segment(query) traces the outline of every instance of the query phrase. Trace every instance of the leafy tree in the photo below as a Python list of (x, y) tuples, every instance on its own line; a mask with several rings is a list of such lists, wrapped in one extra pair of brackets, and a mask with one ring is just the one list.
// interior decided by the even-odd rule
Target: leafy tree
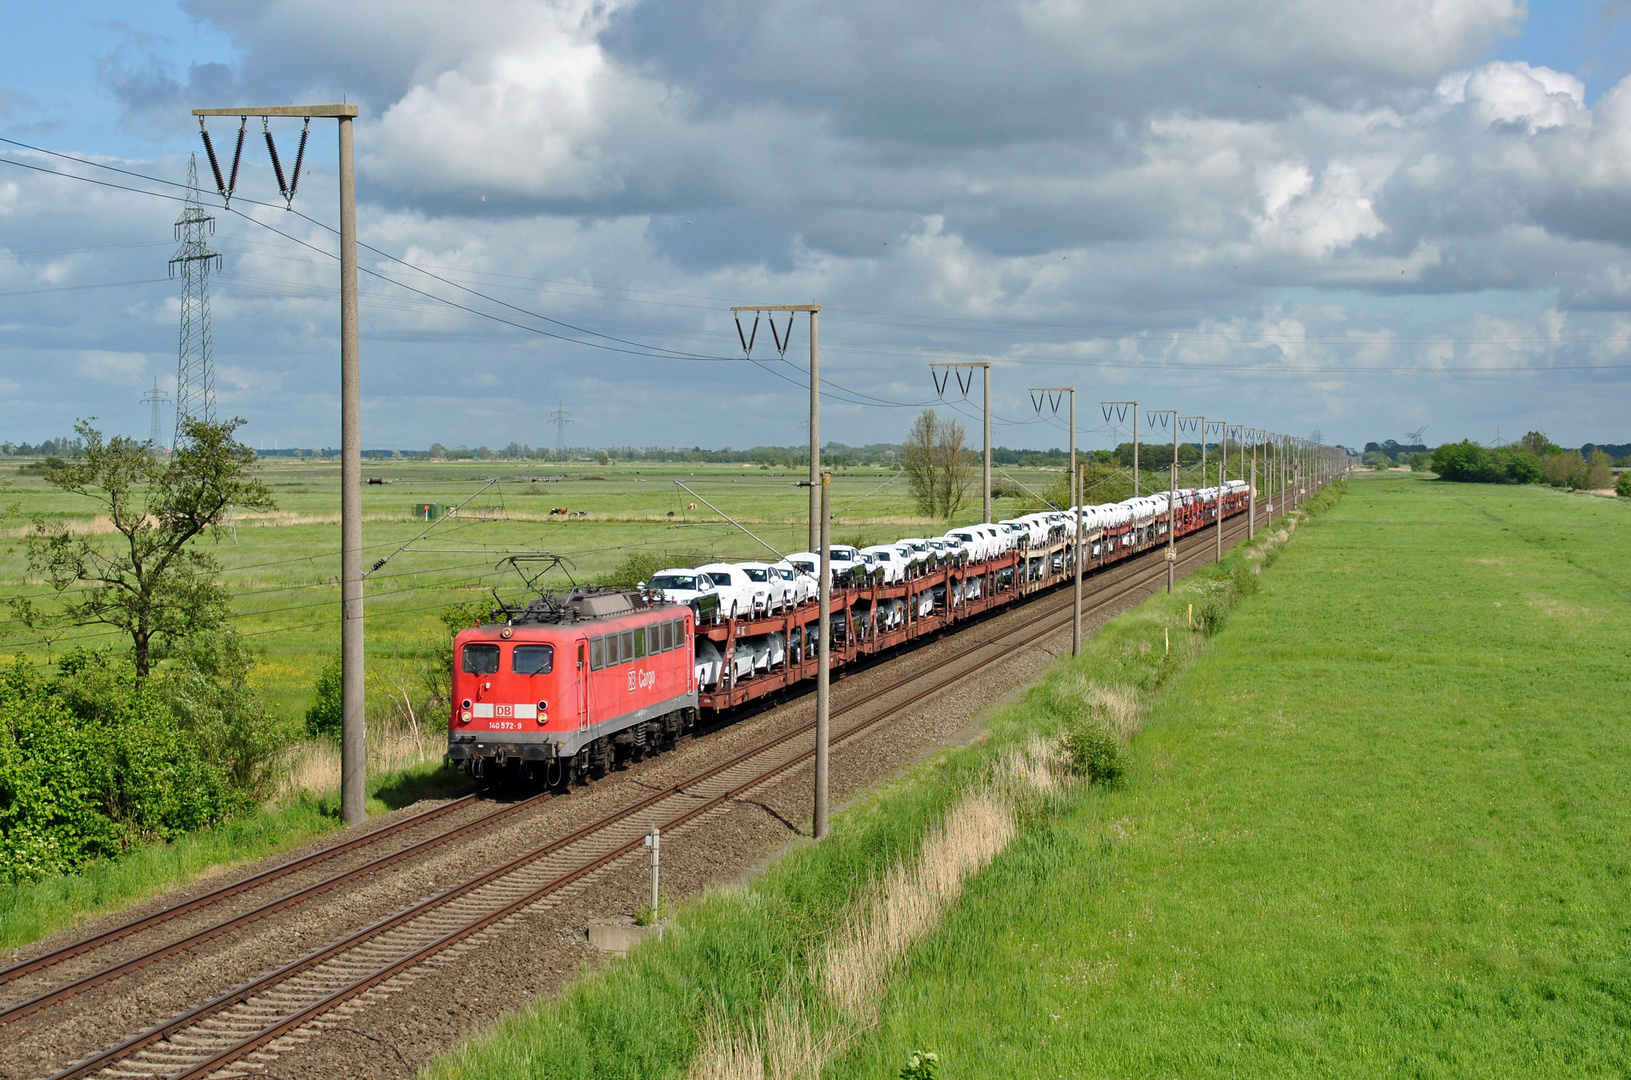
[(30, 568), (45, 575), (59, 595), (77, 585), (81, 591), (62, 607), (61, 618), (71, 625), (107, 624), (131, 636), (136, 675), (147, 677), (157, 656), (156, 651), (190, 636), (222, 626), (230, 595), (218, 580), (219, 564), (192, 542), (207, 533), (216, 534), (233, 506), (260, 511), (274, 506), (270, 492), (254, 475), (255, 453), (233, 437), (241, 418), (221, 423), (189, 421), (183, 425), (183, 438), (167, 462), (154, 458), (145, 443), (117, 435), (107, 440), (87, 419), (75, 426), (85, 446), (77, 457), (46, 473), (47, 484), (98, 502), (118, 536), (110, 546), (94, 535), (75, 533), (68, 525), (37, 518), (27, 544)]
[(1519, 484), (1538, 483), (1544, 480), (1540, 459), (1526, 449), (1511, 449), (1501, 452), (1506, 482)]
[(1542, 460), (1542, 467), (1545, 480), (1553, 486), (1576, 489), (1589, 487), (1589, 471), (1587, 461), (1575, 450), (1558, 450), (1546, 455)]
[(908, 436), (903, 453), (903, 468), (907, 476), (909, 489), (920, 512), (927, 516), (949, 520), (965, 505), (973, 479), (972, 454), (966, 449), (964, 428), (952, 419), (938, 417), (933, 409), (927, 409), (917, 418)]
[(1586, 460), (1586, 475), (1583, 488), (1594, 491), (1607, 489), (1613, 486), (1612, 459), (1602, 450), (1594, 449)]
[(1547, 436), (1538, 431), (1529, 431), (1523, 438), (1519, 440), (1518, 444), (1540, 459), (1548, 454), (1560, 452), (1561, 448), (1554, 445)]
[(273, 795), (283, 751), (293, 739), (287, 723), (273, 713), (248, 679), (253, 656), (238, 634), (225, 630), (184, 639), (178, 646), (159, 687), (179, 725), (198, 754), (220, 772), (240, 800), (249, 804), (259, 803)]
[(1615, 487), (1616, 493), (1622, 497), (1631, 497), (1631, 468), (1618, 474), (1618, 478)]

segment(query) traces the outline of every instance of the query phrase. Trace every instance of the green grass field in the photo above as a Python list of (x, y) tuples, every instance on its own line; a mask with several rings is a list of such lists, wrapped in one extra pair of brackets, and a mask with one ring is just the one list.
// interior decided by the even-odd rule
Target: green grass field
[(1624, 1077), (1631, 1069), (1631, 630), (1626, 505), (1546, 490), (1464, 486), (1390, 478), (1357, 482), (1336, 510), (1292, 545), (1212, 644), (1165, 692), (1133, 746), (1133, 769), (1125, 790), (1085, 798), (1074, 814), (1028, 835), (974, 883), (943, 931), (921, 949), (885, 1004), (881, 1026), (828, 1076), (890, 1076), (913, 1046), (940, 1050), (950, 1077), (1333, 1076)]

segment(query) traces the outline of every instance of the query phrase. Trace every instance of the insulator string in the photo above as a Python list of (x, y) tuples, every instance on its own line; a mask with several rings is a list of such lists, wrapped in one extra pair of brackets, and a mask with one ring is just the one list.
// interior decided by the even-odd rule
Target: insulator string
[(223, 197), (224, 205), (229, 205), (231, 196), (235, 193), (236, 180), (240, 166), (247, 125), (247, 116), (241, 118), (240, 130), (237, 135), (236, 145), (228, 184)]
[(274, 141), (269, 129), (269, 123), (267, 118), (263, 116), (263, 133), (280, 192), (288, 200), (289, 192), (284, 173), (276, 150)]
[(204, 118), (199, 116), (200, 131), (209, 164), (219, 192), (224, 198), (227, 190), (213, 145), (206, 127)]
[(302, 167), (304, 151), (306, 146), (309, 133), (310, 117), (306, 119), (300, 136), (293, 172), (290, 178), (286, 200), (286, 205), (292, 207), (292, 203), (296, 190)]

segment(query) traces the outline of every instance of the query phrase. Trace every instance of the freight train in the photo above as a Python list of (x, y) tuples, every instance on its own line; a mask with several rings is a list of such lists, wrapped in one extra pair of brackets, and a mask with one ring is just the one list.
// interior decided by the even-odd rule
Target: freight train
[[(780, 599), (720, 605), (716, 594), (694, 588), (707, 568), (668, 573), (688, 586), (677, 599), (661, 588), (543, 590), (520, 607), (501, 606), (489, 622), (461, 631), (455, 638), (447, 758), (474, 777), (568, 784), (603, 774), (618, 762), (664, 748), (697, 724), (777, 693), (814, 684), (819, 610), (811, 588), (789, 588)], [(840, 668), (1069, 582), (1074, 568), (1075, 511), (1047, 511), (1017, 519), (953, 529), (944, 537), (846, 551), (830, 597), (830, 666)], [(1083, 572), (1087, 573), (1167, 544), (1168, 522), (1179, 538), (1246, 511), (1250, 495), (1243, 481), (1227, 481), (1219, 488), (1179, 491), (1169, 516), (1167, 492), (1083, 509)], [(776, 565), (812, 574), (818, 569), (807, 553)]]

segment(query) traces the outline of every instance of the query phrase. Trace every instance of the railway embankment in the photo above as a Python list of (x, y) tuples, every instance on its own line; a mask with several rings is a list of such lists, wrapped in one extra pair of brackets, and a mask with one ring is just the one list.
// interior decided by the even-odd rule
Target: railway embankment
[[(1021, 699), (997, 712), (975, 743), (939, 753), (896, 780), (866, 792), (837, 816), (828, 841), (795, 847), (751, 881), (681, 904), (660, 939), (498, 1024), (492, 1031), (430, 1067), (429, 1076), (737, 1076), (895, 1075), (915, 1049), (940, 1052), (947, 1076), (975, 1076), (947, 1029), (978, 1043), (1003, 1036), (966, 1002), (983, 993), (1030, 993), (1025, 984), (976, 988), (963, 983), (994, 943), (995, 928), (980, 923), (972, 936), (962, 930), (974, 905), (1008, 906), (990, 882), (1013, 877), (1042, 888), (1034, 863), (1080, 815), (1127, 800), (1144, 780), (1140, 728), (1230, 624), (1232, 612), (1276, 575), (1264, 573), (1303, 524), (1321, 518), (1341, 497), (1341, 484), (1317, 495), (1306, 509), (1263, 530), (1255, 543), (1229, 549), (1221, 565), (1201, 570), (1102, 627), (1077, 660), (1056, 661)], [(930, 988), (916, 985), (930, 956), (949, 961)], [(947, 1007), (946, 1016), (916, 1017), (915, 1006)], [(1035, 947), (1056, 950), (1046, 937)]]

